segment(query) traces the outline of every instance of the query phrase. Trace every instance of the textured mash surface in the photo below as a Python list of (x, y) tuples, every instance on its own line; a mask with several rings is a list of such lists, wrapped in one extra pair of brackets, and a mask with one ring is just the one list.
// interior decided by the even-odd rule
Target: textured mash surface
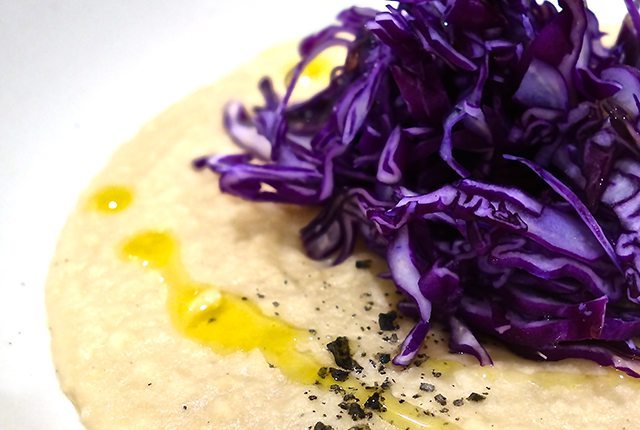
[[(295, 49), (286, 46), (261, 56), (225, 79), (184, 99), (143, 128), (133, 140), (122, 147), (86, 191), (63, 231), (47, 284), (47, 301), (54, 357), (63, 391), (73, 400), (87, 429), (307, 429), (318, 421), (346, 430), (355, 424), (346, 413), (340, 420), (339, 396), (288, 381), (256, 352), (222, 356), (180, 335), (172, 326), (166, 307), (167, 289), (159, 274), (123, 260), (117, 254), (124, 240), (144, 230), (165, 229), (179, 240), (182, 261), (192, 278), (251, 298), (270, 316), (276, 312), (295, 326), (318, 331), (309, 344), (309, 353), (331, 365), (325, 344), (339, 335), (348, 336), (369, 384), (389, 377), (396, 381), (392, 393), (466, 429), (571, 429), (588, 428), (631, 429), (639, 422), (635, 405), (640, 384), (589, 363), (537, 364), (518, 359), (496, 347), (490, 348), (497, 365), (493, 369), (481, 368), (468, 358), (446, 354), (446, 336), (433, 332), (425, 351), (432, 359), (403, 371), (389, 367), (383, 376), (369, 362), (378, 352), (394, 353), (399, 344), (378, 333), (377, 313), (389, 311), (397, 298), (391, 284), (376, 277), (385, 264), (363, 250), (338, 267), (308, 260), (299, 246), (298, 231), (313, 215), (312, 211), (268, 204), (250, 204), (219, 193), (214, 176), (190, 169), (192, 159), (203, 154), (237, 152), (221, 128), (222, 105), (235, 96), (249, 103), (258, 102), (255, 84), (262, 75), (272, 75), (278, 85), (295, 61)], [(107, 215), (87, 210), (87, 200), (95, 190), (108, 185), (126, 185), (134, 191), (133, 204), (121, 213)], [(355, 269), (357, 259), (374, 259), (371, 269)], [(387, 429), (391, 426), (374, 417), (369, 424), (372, 429)], [(488, 393), (481, 403), (465, 400), (470, 393)], [(403, 338), (412, 323), (400, 320), (399, 339)], [(435, 385), (433, 393), (419, 390), (421, 382)], [(447, 398), (446, 407), (433, 400), (437, 393)], [(452, 404), (458, 398), (465, 398), (463, 406)]]

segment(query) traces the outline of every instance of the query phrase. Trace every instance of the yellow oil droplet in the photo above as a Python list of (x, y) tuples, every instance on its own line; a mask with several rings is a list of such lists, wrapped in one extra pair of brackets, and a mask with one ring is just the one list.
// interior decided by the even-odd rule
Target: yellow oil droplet
[[(306, 65), (298, 79), (295, 90), (302, 89), (304, 94), (311, 94), (321, 90), (329, 84), (332, 72), (335, 68), (344, 64), (346, 52), (345, 48), (337, 47), (333, 47), (322, 52)], [(289, 86), (293, 77), (294, 66), (285, 76), (285, 85)]]
[(330, 74), (332, 70), (336, 65), (333, 60), (333, 59), (325, 55), (320, 55), (310, 62), (306, 67), (303, 72), (302, 76), (309, 79), (316, 80), (321, 79), (325, 77)]
[(133, 194), (131, 190), (124, 186), (118, 186), (114, 185), (104, 187), (98, 190), (90, 197), (89, 204), (90, 209), (105, 213), (116, 213), (125, 210), (131, 203), (133, 199)]
[[(123, 258), (138, 261), (145, 267), (159, 271), (169, 288), (168, 307), (174, 325), (184, 336), (211, 348), (218, 353), (225, 354), (240, 351), (260, 350), (267, 362), (279, 368), (290, 380), (305, 384), (316, 384), (327, 389), (336, 384), (349, 391), (364, 404), (373, 391), (352, 377), (343, 382), (335, 381), (330, 377), (320, 378), (317, 371), (324, 366), (310, 354), (303, 351), (302, 342), (309, 339), (309, 332), (292, 326), (278, 318), (265, 315), (257, 305), (245, 298), (222, 291), (215, 287), (192, 280), (181, 263), (177, 242), (169, 233), (161, 231), (147, 231), (134, 236), (125, 242), (121, 250)], [(398, 428), (411, 430), (430, 429), (447, 429), (456, 430), (460, 428), (440, 418), (427, 415), (426, 411), (399, 400), (386, 391), (382, 396), (384, 408), (376, 413), (384, 420)]]
[(176, 253), (177, 243), (170, 234), (162, 231), (149, 231), (137, 235), (133, 237), (125, 243), (122, 249), (124, 256), (129, 259), (138, 260), (146, 267), (157, 269), (165, 269), (170, 266)]

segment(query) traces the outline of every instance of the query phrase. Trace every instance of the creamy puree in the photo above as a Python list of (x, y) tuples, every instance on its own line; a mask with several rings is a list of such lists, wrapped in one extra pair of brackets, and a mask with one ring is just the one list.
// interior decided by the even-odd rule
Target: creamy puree
[[(251, 204), (220, 193), (213, 175), (192, 170), (189, 165), (194, 157), (213, 152), (237, 152), (221, 127), (222, 107), (228, 99), (240, 97), (249, 104), (260, 102), (254, 85), (263, 74), (273, 76), (279, 85), (295, 61), (295, 48), (289, 46), (270, 51), (216, 84), (187, 97), (144, 127), (132, 141), (123, 146), (84, 194), (61, 235), (48, 280), (47, 299), (53, 354), (62, 388), (75, 405), (87, 429), (308, 429), (320, 421), (339, 430), (366, 423), (373, 429), (393, 429), (385, 412), (356, 422), (339, 405), (343, 397), (328, 389), (326, 380), (313, 386), (308, 372), (297, 375), (288, 371), (292, 356), (309, 363), (336, 367), (325, 345), (339, 336), (347, 336), (355, 359), (364, 369), (357, 379), (369, 386), (382, 384), (387, 377), (393, 382), (384, 394), (390, 408), (421, 409), (423, 418), (413, 428), (512, 429), (632, 429), (640, 422), (635, 404), (640, 382), (589, 362), (537, 363), (519, 359), (495, 346), (489, 348), (496, 363), (494, 368), (479, 367), (472, 358), (446, 353), (446, 335), (436, 329), (430, 336), (424, 351), (430, 357), (404, 370), (386, 364), (380, 373), (379, 354), (395, 352), (412, 323), (400, 318), (398, 332), (379, 332), (378, 314), (392, 310), (398, 298), (391, 283), (375, 276), (385, 270), (384, 262), (362, 249), (339, 267), (307, 259), (300, 247), (298, 231), (314, 215), (312, 210), (265, 204)], [(252, 340), (243, 345), (227, 332), (237, 325), (240, 334), (252, 324), (230, 322), (217, 334), (208, 332), (203, 319), (222, 296), (247, 304), (245, 310), (287, 328), (284, 346), (294, 346), (290, 357), (276, 358)], [(167, 268), (130, 245), (147, 232), (157, 232), (176, 242), (170, 257), (180, 261), (180, 276), (172, 276)], [(373, 260), (370, 268), (355, 268), (356, 260)]]

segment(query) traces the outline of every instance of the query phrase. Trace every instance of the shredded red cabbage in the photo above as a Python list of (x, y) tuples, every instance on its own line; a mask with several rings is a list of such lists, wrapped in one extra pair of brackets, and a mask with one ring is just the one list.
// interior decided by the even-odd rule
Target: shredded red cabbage
[[(335, 24), (301, 41), (299, 62), (286, 93), (281, 98), (266, 78), (259, 84), (266, 103), (250, 112), (238, 103), (229, 103), (224, 119), (227, 130), (244, 154), (204, 157), (193, 162), (197, 168), (207, 167), (220, 174), (220, 189), (245, 199), (321, 206), (320, 214), (301, 231), (304, 245), (312, 259), (332, 258), (337, 265), (349, 256), (359, 235), (372, 250), (387, 258), (392, 280), (408, 299), (398, 308), (418, 318), (393, 362), (407, 366), (421, 348), (433, 320), (451, 329), (450, 350), (474, 355), (483, 365), (492, 363), (480, 339), (494, 337), (518, 354), (538, 360), (587, 359), (640, 378), (640, 350), (633, 341), (640, 335), (640, 56), (640, 15), (631, 0), (625, 1), (630, 13), (613, 48), (603, 47), (597, 20), (581, 0), (560, 0), (561, 9), (531, 0), (403, 0), (381, 12), (356, 7), (343, 11)], [(290, 103), (291, 94), (306, 64), (332, 45), (349, 49), (344, 65), (334, 70), (329, 86), (304, 102)]]

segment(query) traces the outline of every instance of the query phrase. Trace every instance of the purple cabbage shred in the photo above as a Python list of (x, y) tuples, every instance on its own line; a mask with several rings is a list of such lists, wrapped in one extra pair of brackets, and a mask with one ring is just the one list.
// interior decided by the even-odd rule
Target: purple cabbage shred
[[(244, 152), (238, 155), (209, 156), (193, 161), (196, 168), (209, 168), (220, 175), (220, 190), (248, 200), (318, 206), (319, 214), (300, 234), (308, 256), (340, 263), (350, 256), (358, 237), (388, 262), (390, 277), (406, 298), (398, 309), (418, 319), (393, 360), (397, 365), (408, 365), (421, 348), (434, 321), (450, 329), (450, 351), (474, 355), (483, 366), (493, 363), (482, 342), (492, 337), (519, 355), (538, 360), (587, 359), (640, 378), (640, 350), (633, 341), (640, 336), (640, 55), (640, 15), (631, 0), (624, 0), (629, 12), (614, 46), (604, 47), (596, 16), (579, 0), (559, 0), (560, 8), (530, 0), (406, 0), (387, 5), (384, 11), (353, 7), (339, 14), (337, 23), (303, 40), (299, 47), (301, 59), (284, 94), (277, 94), (267, 77), (259, 83), (265, 104), (250, 111), (237, 101), (227, 105), (224, 121), (228, 133)], [(345, 63), (332, 71), (330, 85), (303, 102), (291, 102), (291, 95), (306, 65), (321, 52), (336, 45), (347, 48)]]

